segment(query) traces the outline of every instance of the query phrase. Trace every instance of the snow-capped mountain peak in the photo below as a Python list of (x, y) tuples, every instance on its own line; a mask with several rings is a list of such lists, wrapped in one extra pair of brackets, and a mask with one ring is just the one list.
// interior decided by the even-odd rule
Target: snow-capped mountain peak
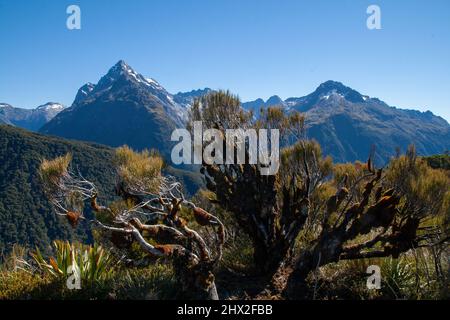
[(187, 107), (175, 100), (173, 95), (171, 94), (153, 78), (145, 77), (141, 74), (137, 72), (129, 65), (125, 61), (121, 60), (111, 67), (105, 75), (100, 79), (96, 85), (88, 83), (81, 87), (78, 92), (72, 106), (74, 108), (87, 104), (101, 97), (108, 100), (112, 99), (128, 97), (136, 97), (137, 100), (146, 99), (153, 99), (158, 102), (164, 109), (168, 116), (174, 120), (178, 125), (182, 125), (187, 119)]
[(54, 111), (60, 111), (64, 109), (65, 107), (65, 106), (59, 103), (52, 102), (48, 102), (47, 104), (41, 105), (36, 108), (36, 110)]
[(323, 97), (327, 97), (328, 100), (331, 97), (339, 98), (337, 97), (343, 98), (351, 102), (359, 103), (364, 101), (363, 97), (360, 93), (355, 90), (351, 88), (346, 86), (340, 82), (329, 80), (319, 85), (319, 86), (310, 96), (315, 99), (320, 98), (318, 99), (323, 99)]
[(130, 80), (139, 84), (143, 84), (143, 85), (152, 87), (159, 90), (164, 90), (164, 88), (155, 80), (151, 78), (147, 78), (143, 76), (137, 72), (123, 60), (119, 60), (108, 72), (99, 82), (100, 88), (102, 83), (107, 81), (112, 82), (122, 79)]
[(119, 81), (130, 82), (136, 85), (141, 85), (149, 88), (155, 90), (167, 92), (155, 79), (151, 78), (146, 78), (141, 74), (137, 72), (123, 60), (120, 60), (110, 69), (106, 75), (102, 77), (96, 86), (95, 91), (99, 91), (107, 89), (110, 89), (111, 85)]

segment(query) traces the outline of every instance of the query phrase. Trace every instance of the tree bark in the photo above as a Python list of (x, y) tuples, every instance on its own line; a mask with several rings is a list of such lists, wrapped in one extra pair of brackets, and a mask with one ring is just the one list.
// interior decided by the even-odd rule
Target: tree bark
[(288, 255), (288, 250), (285, 246), (279, 245), (270, 248), (260, 243), (255, 243), (257, 241), (254, 241), (254, 259), (255, 266), (259, 272), (269, 277), (274, 274), (283, 263)]
[(215, 282), (215, 277), (213, 273), (214, 264), (211, 262), (202, 262), (191, 266), (187, 257), (180, 257), (174, 261), (174, 269), (176, 278), (180, 286), (179, 298), (194, 300), (218, 300), (219, 298)]

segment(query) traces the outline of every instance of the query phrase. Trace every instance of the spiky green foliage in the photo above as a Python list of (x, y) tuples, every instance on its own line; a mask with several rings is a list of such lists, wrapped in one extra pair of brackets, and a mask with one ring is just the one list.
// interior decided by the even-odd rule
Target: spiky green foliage
[(63, 299), (92, 300), (106, 300), (116, 299), (120, 300), (173, 299), (177, 294), (177, 288), (173, 276), (172, 270), (165, 265), (156, 264), (143, 269), (115, 268), (112, 272), (110, 276), (90, 283), (83, 283), (80, 290), (73, 290), (68, 288), (66, 282), (60, 277), (55, 277), (48, 273), (32, 272), (20, 270), (14, 272), (10, 271), (0, 270), (0, 300), (59, 300)]
[(52, 276), (59, 277), (66, 279), (73, 274), (75, 269), (79, 271), (78, 275), (83, 282), (88, 283), (105, 279), (111, 276), (116, 263), (107, 250), (96, 244), (92, 246), (83, 245), (78, 243), (72, 244), (67, 241), (54, 241), (54, 247), (55, 257), (50, 257), (47, 261), (38, 248), (32, 256), (39, 270)]

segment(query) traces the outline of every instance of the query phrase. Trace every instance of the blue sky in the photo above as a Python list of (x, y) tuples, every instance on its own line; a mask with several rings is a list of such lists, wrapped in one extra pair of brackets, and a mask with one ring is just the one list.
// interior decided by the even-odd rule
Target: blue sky
[[(369, 0), (308, 0), (265, 1), (261, 0), (149, 0), (145, 1), (103, 0), (71, 1), (38, 0), (34, 1), (0, 0), (0, 101), (20, 107), (34, 107), (48, 101), (56, 101), (70, 105), (79, 87), (89, 81), (95, 83), (118, 59), (123, 59), (144, 76), (155, 78), (171, 93), (205, 87), (229, 89), (238, 94), (245, 101), (277, 94), (283, 98), (308, 94), (321, 83), (330, 79), (340, 81), (364, 94), (377, 97), (394, 106), (434, 112), (450, 121), (450, 0)], [(382, 30), (368, 30), (366, 26), (366, 9), (372, 3), (381, 7)], [(66, 25), (66, 7), (75, 3), (81, 7), (81, 30), (67, 30)]]

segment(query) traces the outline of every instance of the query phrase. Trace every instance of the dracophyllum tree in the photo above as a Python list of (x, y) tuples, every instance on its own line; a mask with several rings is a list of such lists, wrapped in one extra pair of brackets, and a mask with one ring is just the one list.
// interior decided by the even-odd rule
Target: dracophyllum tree
[(276, 277), (279, 270), (289, 265), (290, 275), (280, 289), (288, 298), (306, 298), (306, 279), (310, 272), (324, 265), (345, 259), (396, 256), (414, 247), (424, 245), (424, 240), (429, 239), (432, 233), (440, 234), (440, 241), (447, 241), (446, 231), (438, 228), (421, 228), (426, 219), (442, 214), (449, 195), (449, 179), (444, 173), (427, 167), (411, 152), (406, 156), (394, 160), (386, 170), (375, 168), (370, 157), (366, 164), (333, 165), (330, 158), (322, 156), (320, 146), (306, 137), (304, 118), (296, 112), (286, 112), (281, 108), (263, 109), (257, 118), (241, 108), (239, 98), (227, 92), (218, 91), (196, 100), (190, 113), (188, 129), (197, 121), (224, 132), (228, 129), (248, 128), (265, 129), (278, 129), (282, 137), (279, 170), (274, 175), (263, 175), (260, 171), (261, 164), (246, 163), (242, 164), (210, 163), (203, 162), (201, 171), (206, 178), (207, 186), (215, 195), (214, 201), (232, 214), (242, 229), (252, 240), (254, 251), (254, 264), (261, 273), (270, 277)]
[[(224, 226), (218, 218), (195, 205), (184, 197), (180, 183), (172, 177), (167, 177), (162, 175), (163, 161), (157, 154), (149, 152), (136, 153), (126, 147), (117, 149), (115, 159), (118, 181), (116, 187), (116, 194), (121, 197), (121, 205), (114, 203), (109, 206), (99, 204), (97, 187), (78, 173), (74, 173), (70, 166), (71, 156), (67, 155), (53, 160), (44, 160), (40, 168), (40, 173), (45, 189), (46, 194), (52, 203), (57, 214), (65, 216), (70, 224), (75, 228), (81, 219), (86, 219), (106, 237), (111, 238), (113, 243), (119, 238), (137, 243), (143, 252), (154, 258), (161, 258), (172, 262), (181, 291), (185, 297), (200, 299), (218, 299), (213, 270), (221, 258), (225, 235)], [(200, 232), (195, 230), (193, 226), (197, 227), (210, 228), (213, 232), (206, 233), (213, 239), (206, 239)], [(93, 211), (93, 218), (89, 219), (83, 214), (86, 205)], [(188, 216), (194, 221), (188, 221)]]

